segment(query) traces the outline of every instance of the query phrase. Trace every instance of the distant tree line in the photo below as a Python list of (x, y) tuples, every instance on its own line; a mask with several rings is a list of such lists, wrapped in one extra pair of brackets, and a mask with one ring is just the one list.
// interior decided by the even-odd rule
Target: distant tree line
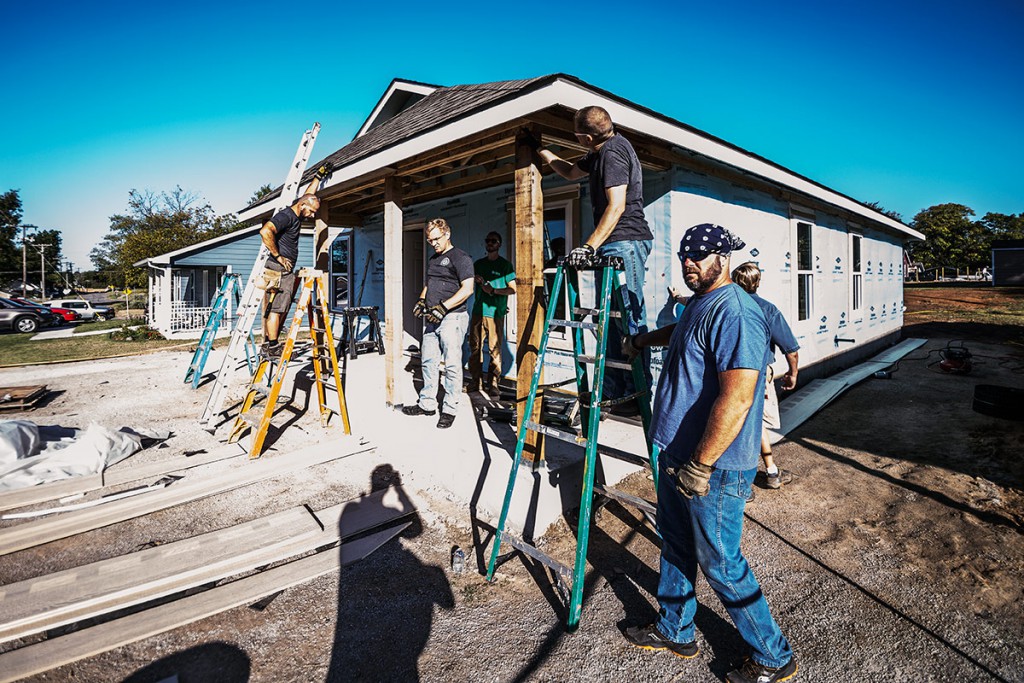
[(111, 216), (109, 233), (90, 253), (97, 281), (119, 288), (145, 287), (147, 283), (147, 269), (133, 265), (149, 258), (232, 232), (239, 226), (233, 214), (217, 216), (211, 206), (197, 194), (177, 186), (173, 191), (157, 193), (132, 189), (129, 193), (128, 207), (126, 212)]
[(926, 268), (943, 267), (962, 269), (977, 269), (990, 264), (992, 243), (997, 240), (1011, 240), (1024, 239), (1024, 213), (1014, 214), (987, 213), (979, 220), (974, 220), (975, 212), (967, 206), (953, 203), (932, 206), (917, 213), (909, 225), (926, 236), (926, 242), (912, 242), (909, 248), (912, 259), (923, 264)]
[[(12, 189), (0, 194), (0, 289), (6, 290), (21, 286), (23, 269), (27, 270), (27, 282), (33, 286), (39, 286), (42, 275), (45, 270), (47, 283), (43, 289), (48, 290), (55, 286), (60, 288), (65, 276), (63, 272), (62, 235), (58, 229), (41, 229), (36, 226), (22, 224), (23, 210), (19, 189)], [(44, 257), (46, 261), (45, 269), (42, 263)], [(21, 240), (26, 237), (24, 246)]]

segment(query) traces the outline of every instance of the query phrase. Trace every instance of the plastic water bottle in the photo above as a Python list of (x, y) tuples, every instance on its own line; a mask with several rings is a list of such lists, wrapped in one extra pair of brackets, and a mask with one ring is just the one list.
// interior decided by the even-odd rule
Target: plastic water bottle
[(456, 546), (452, 549), (451, 564), (451, 569), (454, 574), (460, 575), (464, 572), (465, 566), (465, 553), (460, 547)]

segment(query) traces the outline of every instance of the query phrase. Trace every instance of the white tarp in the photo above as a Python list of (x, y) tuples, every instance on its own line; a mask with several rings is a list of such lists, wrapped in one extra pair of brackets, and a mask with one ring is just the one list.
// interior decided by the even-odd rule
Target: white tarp
[(72, 429), (55, 426), (39, 426), (27, 420), (0, 421), (0, 491), (22, 488), (71, 477), (100, 473), (106, 468), (130, 456), (144, 447), (144, 439), (164, 440), (170, 437), (169, 432), (157, 432), (150, 430), (125, 427), (114, 430), (92, 422), (86, 429)]

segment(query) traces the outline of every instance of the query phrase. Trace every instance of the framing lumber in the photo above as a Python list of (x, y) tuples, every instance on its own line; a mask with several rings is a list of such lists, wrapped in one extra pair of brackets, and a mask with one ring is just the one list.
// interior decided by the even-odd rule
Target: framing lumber
[(7, 683), (58, 667), (192, 623), (229, 609), (250, 604), (270, 595), (330, 573), (362, 559), (405, 530), (410, 524), (406, 523), (342, 544), (340, 548), (330, 549), (188, 597), (99, 625), (5, 653), (0, 654), (0, 683)]
[(403, 225), (402, 202), (400, 179), (390, 175), (384, 182), (385, 195), (384, 200), (384, 277), (385, 351), (385, 399), (388, 406), (393, 407), (402, 402), (402, 387), (398, 384), (403, 376), (403, 337), (404, 333), (403, 288), (402, 284), (403, 268)]
[[(544, 325), (545, 311), (541, 304), (543, 293), (543, 196), (541, 184), (540, 160), (530, 147), (517, 139), (516, 151), (515, 188), (515, 219), (517, 303), (517, 344), (516, 348), (517, 380), (516, 390), (518, 424), (522, 425), (528, 420), (539, 424), (543, 396), (534, 403), (533, 415), (524, 416)], [(523, 454), (528, 461), (540, 461), (543, 457), (543, 436), (537, 432), (528, 429)]]
[(120, 462), (106, 469), (103, 473), (69, 478), (30, 487), (0, 493), (0, 511), (36, 504), (71, 495), (88, 493), (99, 489), (170, 474), (217, 461), (238, 457), (245, 454), (241, 446), (231, 445), (211, 452), (197, 454), (193, 456), (181, 456), (137, 466), (125, 466), (132, 462), (130, 458)]
[(150, 494), (117, 501), (98, 507), (51, 519), (46, 519), (23, 523), (0, 530), (0, 556), (103, 527), (153, 512), (204, 498), (270, 478), (286, 475), (310, 467), (371, 450), (374, 447), (362, 447), (343, 453), (336, 442), (327, 442), (292, 454), (251, 462), (246, 467), (233, 469), (212, 478), (189, 482), (181, 482)]
[(0, 642), (5, 642), (135, 605), (237, 575), (329, 545), (391, 522), (414, 512), (412, 504), (401, 491), (393, 488), (378, 491), (314, 513), (302, 506), (199, 536), (0, 587)]

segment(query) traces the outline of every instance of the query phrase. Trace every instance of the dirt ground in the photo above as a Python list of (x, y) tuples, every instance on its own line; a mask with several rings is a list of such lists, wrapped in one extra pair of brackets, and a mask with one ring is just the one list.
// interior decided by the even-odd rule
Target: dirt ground
[[(971, 410), (975, 384), (997, 384), (1024, 388), (1024, 328), (975, 311), (1005, 310), (1024, 302), (1024, 292), (987, 289), (907, 290), (906, 337), (928, 338), (928, 343), (898, 363), (891, 379), (869, 379), (839, 397), (775, 447), (777, 459), (796, 479), (778, 492), (758, 487), (756, 500), (748, 506), (743, 548), (784, 632), (795, 646), (802, 681), (1024, 681), (1024, 463), (1024, 423), (988, 417)], [(706, 582), (698, 584), (698, 657), (687, 661), (630, 647), (620, 629), (655, 616), (658, 557), (657, 536), (637, 513), (612, 502), (601, 512), (592, 531), (581, 628), (571, 635), (563, 629), (565, 611), (546, 571), (516, 557), (503, 564), (493, 585), (476, 572), (487, 558), (488, 529), (471, 518), (465, 503), (438, 498), (403, 536), (346, 570), (285, 591), (263, 609), (241, 608), (32, 678), (37, 681), (160, 681), (176, 673), (179, 681), (717, 681), (745, 655), (743, 644)], [(274, 481), (0, 558), (0, 585), (133, 550), (160, 529), (161, 540), (169, 541), (299, 503), (322, 507), (370, 488), (345, 480), (327, 465), (293, 479)], [(161, 382), (188, 364), (181, 352), (163, 352), (97, 375), (78, 365), (0, 373), (0, 386), (38, 374), (65, 393), (25, 418), (43, 422), (158, 416), (176, 432), (175, 453), (206, 442), (193, 420), (202, 404), (176, 388), (160, 402)], [(946, 374), (938, 366), (940, 352), (951, 342), (967, 346), (975, 366), (969, 375)], [(561, 520), (539, 541), (544, 550), (568, 563), (574, 543), (570, 524)], [(275, 445), (282, 450), (318, 439), (316, 421), (302, 415)], [(637, 473), (620, 487), (652, 499), (651, 481)], [(448, 568), (452, 545), (466, 549), (468, 570), (457, 576)], [(142, 377), (148, 377), (154, 396), (129, 394)]]

